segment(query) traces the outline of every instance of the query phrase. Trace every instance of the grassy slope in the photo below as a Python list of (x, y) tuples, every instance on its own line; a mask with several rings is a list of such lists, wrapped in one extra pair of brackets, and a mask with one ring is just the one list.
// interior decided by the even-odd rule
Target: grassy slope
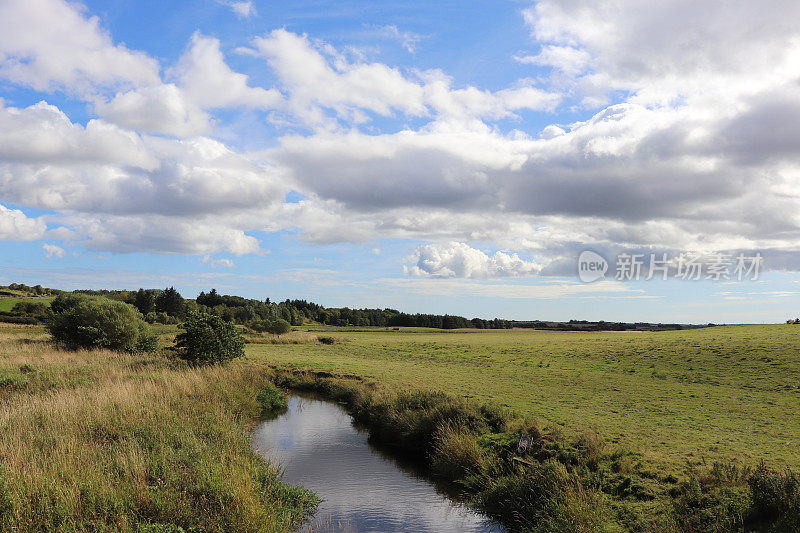
[(551, 424), (561, 424), (568, 431), (596, 430), (612, 445), (643, 452), (650, 463), (662, 469), (680, 469), (687, 461), (739, 458), (752, 465), (762, 459), (775, 466), (800, 467), (800, 447), (796, 446), (800, 426), (800, 326), (772, 326), (722, 327), (699, 330), (649, 333), (593, 333), (514, 331), (398, 332), (337, 332), (344, 342), (333, 345), (248, 345), (248, 354), (272, 362), (361, 375), (397, 386), (444, 391), (461, 396), (493, 401)]
[[(208, 531), (289, 531), (302, 515), (302, 507), (310, 503), (308, 493), (278, 483), (275, 469), (252, 453), (249, 444), (249, 427), (261, 411), (255, 396), (269, 379), (262, 366), (240, 361), (227, 367), (191, 370), (160, 356), (134, 356), (101, 351), (64, 352), (52, 349), (42, 327), (0, 325), (0, 532), (11, 529), (25, 531), (135, 531), (143, 524), (173, 524), (185, 527), (201, 525)], [(165, 337), (170, 337), (170, 328), (160, 328)]]

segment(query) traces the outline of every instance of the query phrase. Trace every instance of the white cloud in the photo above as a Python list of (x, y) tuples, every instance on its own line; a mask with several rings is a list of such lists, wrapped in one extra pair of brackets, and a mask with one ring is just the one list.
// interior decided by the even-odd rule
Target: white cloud
[(273, 109), (282, 105), (283, 97), (277, 89), (267, 89), (249, 86), (247, 76), (233, 71), (225, 62), (218, 39), (204, 36), (197, 32), (193, 35), (189, 45), (176, 67), (170, 70), (170, 75), (174, 78), (191, 101), (205, 109), (244, 106), (260, 109)]
[[(196, 33), (179, 61), (161, 80), (158, 61), (119, 45), (76, 5), (54, 0), (0, 3), (0, 77), (14, 84), (46, 90), (61, 90), (95, 104), (99, 118), (80, 125), (46, 102), (20, 109), (0, 102), (0, 198), (9, 203), (56, 211), (46, 219), (69, 225), (61, 233), (98, 250), (167, 252), (200, 254), (256, 252), (259, 244), (248, 232), (298, 228), (300, 238), (315, 242), (372, 242), (382, 235), (439, 242), (486, 242), (494, 248), (534, 251), (545, 272), (556, 271), (578, 244), (598, 244), (598, 249), (659, 247), (667, 249), (758, 249), (790, 254), (800, 250), (800, 92), (800, 31), (795, 23), (800, 5), (772, 0), (761, 3), (634, 1), (539, 1), (524, 12), (536, 43), (518, 61), (554, 68), (552, 80), (524, 80), (492, 90), (460, 85), (443, 70), (414, 71), (368, 59), (280, 28), (254, 40), (249, 52), (265, 59), (278, 88), (259, 87), (226, 64), (221, 41)], [(224, 107), (269, 111), (272, 124), (292, 131), (259, 154), (243, 154), (205, 135), (220, 134), (213, 112)], [(461, 254), (477, 261), (469, 270), (449, 264), (442, 256), (419, 270), (427, 275), (496, 275), (501, 261), (515, 257)], [(2, 212), (3, 234), (51, 239), (43, 221)], [(515, 113), (552, 110), (563, 101), (585, 116), (571, 124), (540, 125), (547, 115), (525, 123)], [(298, 204), (281, 203), (287, 191), (298, 190), (305, 199)], [(388, 26), (387, 35), (400, 38), (404, 32)], [(601, 107), (588, 115), (580, 106)]]
[[(113, 162), (122, 166), (133, 166), (152, 171), (158, 164), (158, 160), (149, 153), (141, 138), (136, 134), (98, 120), (90, 120), (85, 127), (73, 123), (61, 110), (43, 101), (26, 108), (7, 107), (0, 98), (0, 167), (6, 170), (0, 173), (0, 184), (14, 188), (14, 183), (19, 177), (10, 172), (10, 167), (20, 165), (42, 166), (51, 172), (68, 171), (72, 165), (77, 163), (88, 164), (104, 162)], [(49, 203), (57, 204), (55, 197), (60, 195), (55, 191), (37, 190), (35, 195), (41, 198), (50, 197)], [(70, 189), (70, 183), (58, 183), (59, 188)]]
[(151, 133), (172, 135), (178, 137), (190, 137), (208, 133), (211, 129), (210, 117), (192, 102), (187, 99), (179, 88), (172, 84), (164, 84), (117, 94), (110, 102), (98, 102), (95, 106), (95, 111), (106, 120), (132, 130)]
[[(0, 106), (0, 196), (15, 203), (68, 214), (49, 217), (75, 231), (70, 237), (98, 250), (204, 254), (226, 250), (235, 254), (258, 252), (258, 241), (244, 231), (262, 227), (270, 209), (274, 209), (288, 191), (277, 172), (259, 166), (216, 140), (201, 138), (182, 141), (143, 136), (97, 120), (90, 121), (85, 127), (71, 122), (60, 110), (43, 102), (24, 109)], [(3, 211), (3, 233), (14, 240), (40, 238), (45, 228), (44, 221), (27, 219), (20, 213)]]
[(484, 278), (507, 277), (526, 277), (537, 274), (541, 266), (532, 261), (522, 260), (516, 253), (509, 254), (500, 250), (491, 255), (463, 243), (453, 242), (444, 244), (431, 244), (419, 246), (413, 254), (406, 259), (406, 265), (404, 269), (408, 274), (416, 276), (442, 278)]
[(65, 250), (59, 246), (51, 244), (45, 243), (42, 246), (44, 251), (47, 258), (54, 258), (52, 257), (61, 258), (67, 254)]
[(21, 210), (15, 209), (10, 209), (0, 203), (0, 240), (13, 241), (29, 241), (41, 238), (46, 230), (46, 224), (41, 218), (31, 218), (26, 216)]
[(209, 255), (205, 255), (202, 260), (203, 263), (208, 264), (214, 268), (218, 267), (231, 268), (235, 266), (235, 263), (231, 260), (226, 258), (214, 259)]
[(250, 0), (246, 1), (234, 1), (222, 2), (226, 5), (232, 9), (234, 13), (238, 15), (239, 17), (248, 18), (256, 14), (256, 9), (254, 3)]
[(156, 61), (144, 54), (113, 43), (108, 33), (101, 29), (97, 17), (86, 18), (78, 5), (60, 0), (6, 0), (0, 3), (0, 77), (42, 91), (61, 89), (80, 94), (91, 94), (100, 89), (136, 86), (159, 83), (159, 67)]
[(399, 30), (396, 25), (386, 25), (382, 26), (376, 26), (372, 27), (378, 32), (378, 34), (390, 39), (398, 41), (405, 50), (412, 54), (416, 53), (416, 45), (422, 40), (423, 36), (412, 32)]
[(433, 113), (447, 119), (468, 120), (482, 117), (497, 118), (506, 117), (521, 109), (552, 109), (559, 100), (558, 96), (527, 84), (494, 93), (471, 87), (456, 90), (452, 86), (452, 79), (439, 71), (420, 72), (414, 77), (407, 76), (398, 69), (379, 63), (349, 62), (345, 56), (330, 46), (323, 43), (316, 47), (305, 37), (280, 28), (254, 40), (254, 49), (249, 52), (265, 57), (288, 94), (290, 107), (296, 117), (315, 125), (323, 124), (327, 121), (326, 109), (334, 111), (339, 118), (355, 123), (368, 122), (368, 112), (389, 117), (397, 112), (412, 116), (428, 116)]
[(183, 141), (138, 135), (99, 120), (91, 121), (84, 127), (73, 123), (55, 107), (41, 103), (24, 109), (0, 107), (0, 125), (8, 124), (15, 129), (8, 131), (0, 127), (0, 141), (4, 141), (3, 132), (10, 139), (10, 143), (0, 142), (0, 194), (12, 201), (38, 208), (90, 213), (196, 216), (210, 214), (225, 215), (253, 206), (266, 207), (281, 200), (288, 190), (277, 172), (263, 168), (217, 141), (202, 137)]
[(583, 50), (567, 46), (545, 45), (537, 55), (520, 55), (514, 56), (514, 59), (522, 63), (554, 67), (568, 74), (575, 75), (583, 72), (590, 62), (591, 57), (589, 53)]
[(155, 253), (174, 253), (190, 255), (208, 255), (224, 251), (237, 255), (251, 254), (260, 252), (258, 240), (232, 225), (224, 217), (212, 216), (194, 220), (186, 217), (169, 217), (153, 215), (149, 217), (112, 215), (92, 216), (88, 214), (65, 219), (86, 239), (78, 242), (91, 249), (126, 253), (143, 251)]
[[(796, 76), (800, 43), (796, 24), (791, 23), (800, 15), (800, 3), (783, 0), (731, 3), (724, 0), (710, 0), (703, 2), (659, 0), (643, 4), (637, 0), (594, 1), (582, 0), (563, 2), (556, 0), (540, 0), (523, 12), (533, 36), (542, 47), (540, 57), (565, 70), (574, 64), (575, 54), (588, 55), (592, 73), (583, 80), (584, 88), (603, 92), (616, 89), (637, 91), (640, 101), (658, 102), (671, 101), (678, 95), (694, 95), (700, 92), (720, 92), (735, 97), (739, 92), (775, 82), (777, 77)], [(574, 51), (559, 58), (553, 51), (568, 48)]]

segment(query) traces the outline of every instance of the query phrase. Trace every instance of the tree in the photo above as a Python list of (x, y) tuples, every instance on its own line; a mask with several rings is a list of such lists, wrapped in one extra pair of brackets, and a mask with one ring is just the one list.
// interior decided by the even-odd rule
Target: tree
[(185, 315), (186, 303), (185, 301), (178, 291), (173, 287), (169, 287), (160, 293), (155, 299), (155, 310), (158, 312), (164, 312), (171, 316), (178, 317), (182, 317)]
[(194, 365), (202, 365), (222, 363), (244, 355), (244, 340), (234, 325), (217, 316), (206, 313), (192, 313), (187, 318), (184, 324), (180, 326), (184, 331), (177, 336), (175, 348), (179, 357)]
[(147, 315), (155, 310), (155, 291), (151, 289), (147, 290), (140, 288), (137, 292), (134, 299), (134, 305), (143, 315)]
[(128, 304), (102, 297), (92, 297), (75, 294), (63, 294), (56, 297), (51, 306), (52, 312), (45, 323), (55, 341), (70, 349), (107, 349), (134, 353), (144, 351), (151, 352), (157, 350), (157, 339), (141, 319), (137, 311)]

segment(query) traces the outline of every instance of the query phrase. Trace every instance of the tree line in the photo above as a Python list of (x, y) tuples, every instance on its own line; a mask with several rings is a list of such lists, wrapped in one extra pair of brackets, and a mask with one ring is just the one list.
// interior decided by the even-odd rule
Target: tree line
[[(476, 328), (481, 329), (509, 329), (514, 325), (511, 321), (499, 319), (488, 320), (477, 318), (469, 319), (458, 315), (411, 314), (388, 308), (327, 308), (316, 303), (300, 299), (288, 299), (282, 302), (274, 302), (269, 299), (259, 300), (218, 293), (216, 289), (201, 292), (194, 300), (184, 298), (173, 286), (162, 289), (149, 289), (141, 288), (136, 291), (120, 290), (78, 290), (73, 292), (90, 296), (100, 296), (130, 304), (137, 309), (147, 323), (174, 324), (182, 322), (192, 313), (207, 313), (228, 322), (247, 326), (257, 331), (282, 332), (288, 327), (301, 325), (308, 322), (334, 326), (353, 327), (425, 327), (441, 329)], [(35, 310), (31, 307), (31, 320), (41, 319), (44, 310), (36, 306)], [(27, 311), (20, 306), (19, 312)]]

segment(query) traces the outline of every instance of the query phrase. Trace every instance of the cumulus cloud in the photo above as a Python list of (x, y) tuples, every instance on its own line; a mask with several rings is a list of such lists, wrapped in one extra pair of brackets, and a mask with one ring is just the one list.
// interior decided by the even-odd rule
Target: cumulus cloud
[(164, 84), (117, 94), (112, 100), (96, 104), (95, 109), (104, 119), (129, 129), (151, 133), (172, 135), (178, 137), (190, 137), (208, 133), (211, 129), (210, 117), (197, 106), (186, 98), (181, 90), (173, 84)]
[(275, 89), (267, 89), (249, 86), (247, 76), (233, 71), (225, 62), (218, 39), (204, 36), (196, 32), (192, 37), (188, 47), (178, 63), (170, 72), (191, 101), (204, 109), (244, 106), (260, 109), (270, 109), (278, 107), (282, 104), (282, 95)]
[[(646, 6), (635, 0), (561, 2), (556, 0), (540, 0), (523, 12), (534, 39), (543, 47), (538, 57), (557, 67), (574, 67), (575, 54), (592, 59), (582, 61), (588, 75), (583, 83), (603, 92), (616, 89), (637, 91), (639, 100), (653, 102), (673, 100), (676, 95), (692, 95), (699, 92), (720, 91), (734, 94), (765, 82), (769, 84), (786, 74), (796, 75), (799, 43), (796, 26), (790, 22), (800, 16), (800, 5), (786, 0), (768, 0), (757, 3), (730, 3), (723, 0), (711, 0), (698, 4), (688, 0), (648, 2)], [(554, 51), (572, 49), (570, 54), (561, 54), (560, 63)]]
[(261, 167), (217, 141), (207, 138), (176, 140), (145, 136), (127, 131), (99, 120), (90, 121), (85, 127), (71, 122), (60, 110), (43, 102), (24, 109), (0, 107), (0, 124), (14, 125), (14, 130), (0, 129), (0, 141), (5, 133), (10, 142), (0, 142), (0, 189), (3, 197), (31, 207), (92, 213), (185, 215), (221, 214), (256, 205), (263, 207), (280, 200), (287, 192), (278, 175)]
[(427, 116), (434, 114), (462, 120), (482, 117), (503, 118), (523, 109), (552, 109), (559, 100), (558, 96), (527, 84), (493, 93), (472, 87), (456, 89), (452, 85), (452, 79), (440, 71), (425, 71), (415, 76), (407, 76), (398, 69), (379, 63), (351, 62), (340, 52), (329, 45), (316, 46), (306, 37), (280, 28), (254, 40), (254, 49), (248, 52), (264, 57), (279, 78), (282, 85), (289, 94), (289, 104), (295, 116), (312, 124), (324, 123), (327, 116), (325, 110), (332, 110), (341, 118), (358, 123), (368, 121), (367, 112), (388, 117), (397, 112), (412, 116)]
[[(68, 214), (53, 219), (76, 231), (88, 246), (97, 250), (170, 252), (204, 254), (227, 250), (235, 254), (258, 252), (258, 241), (244, 231), (262, 227), (265, 214), (279, 203), (288, 190), (277, 173), (256, 164), (215, 140), (203, 138), (182, 141), (144, 136), (98, 120), (90, 121), (85, 127), (71, 122), (60, 110), (44, 102), (24, 109), (0, 106), (0, 196), (16, 203)], [(4, 212), (5, 234), (16, 240), (41, 237), (46, 225), (36, 218), (33, 223), (20, 212)], [(239, 217), (249, 217), (246, 223)]]
[[(427, 245), (409, 268), (424, 276), (493, 276), (557, 272), (581, 245), (599, 249), (743, 249), (771, 251), (777, 258), (800, 251), (800, 130), (800, 32), (794, 24), (800, 5), (772, 0), (765, 3), (689, 2), (587, 1), (540, 0), (523, 12), (532, 36), (530, 50), (515, 56), (520, 63), (553, 68), (551, 79), (526, 79), (492, 90), (460, 84), (441, 69), (405, 69), (353, 54), (309, 36), (278, 28), (254, 39), (245, 52), (262, 59), (277, 86), (264, 88), (227, 65), (220, 40), (195, 33), (180, 60), (161, 76), (158, 61), (114, 42), (94, 18), (61, 0), (35, 0), (0, 4), (0, 77), (14, 85), (57, 91), (91, 102), (99, 117), (79, 124), (48, 103), (16, 108), (0, 101), (0, 196), (10, 203), (55, 211), (51, 219), (68, 226), (78, 241), (99, 250), (208, 254), (258, 252), (252, 232), (297, 229), (300, 238), (315, 242), (368, 242), (383, 236), (449, 243)], [(265, 142), (266, 150), (246, 155), (214, 138), (221, 108), (256, 110), (289, 133)], [(2, 212), (3, 235), (45, 235), (44, 222)], [(494, 248), (536, 253), (537, 265), (502, 251), (490, 256), (463, 243), (488, 242)], [(546, 113), (564, 104), (581, 119), (564, 124)], [(290, 205), (281, 201), (290, 189), (301, 192), (305, 200)], [(386, 36), (403, 37), (400, 29), (388, 27)], [(529, 112), (542, 112), (532, 121), (523, 120)]]
[(66, 255), (66, 251), (59, 246), (53, 244), (45, 243), (42, 246), (44, 251), (47, 258), (61, 258)]
[(443, 244), (431, 244), (419, 246), (414, 253), (406, 261), (405, 271), (410, 275), (443, 278), (484, 278), (507, 277), (524, 277), (533, 275), (542, 268), (534, 262), (522, 260), (516, 253), (509, 254), (500, 250), (491, 255), (463, 243), (454, 242)]
[(189, 218), (157, 216), (148, 217), (109, 215), (94, 216), (88, 214), (66, 218), (66, 222), (70, 223), (78, 233), (86, 237), (80, 243), (89, 248), (100, 251), (131, 252), (175, 253), (190, 255), (208, 255), (223, 251), (238, 255), (257, 253), (260, 249), (258, 239), (231, 225), (224, 217), (211, 216), (193, 220)]
[(42, 237), (46, 230), (46, 224), (41, 218), (31, 218), (26, 216), (21, 210), (15, 209), (10, 209), (0, 203), (0, 240), (13, 241), (27, 241), (36, 240)]
[(12, 0), (0, 3), (0, 77), (15, 83), (46, 91), (61, 89), (80, 94), (93, 93), (99, 89), (110, 89), (159, 83), (159, 63), (145, 54), (113, 43), (109, 34), (100, 27), (98, 17), (86, 18), (77, 4), (56, 0)]

